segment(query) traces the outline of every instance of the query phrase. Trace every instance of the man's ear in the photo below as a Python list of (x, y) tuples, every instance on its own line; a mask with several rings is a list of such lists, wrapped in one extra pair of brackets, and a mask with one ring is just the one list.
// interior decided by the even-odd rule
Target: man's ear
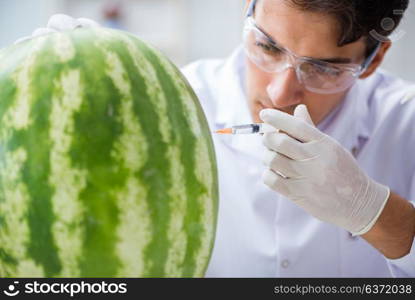
[(389, 49), (391, 47), (392, 43), (391, 41), (385, 41), (387, 42), (382, 42), (382, 43), (379, 49), (372, 62), (367, 69), (363, 74), (359, 76), (360, 79), (364, 79), (372, 75), (381, 64), (385, 56), (385, 55)]

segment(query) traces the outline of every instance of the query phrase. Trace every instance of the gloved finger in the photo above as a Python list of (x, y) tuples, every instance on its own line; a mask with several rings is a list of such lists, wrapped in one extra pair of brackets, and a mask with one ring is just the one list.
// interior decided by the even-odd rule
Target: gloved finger
[(269, 149), (284, 155), (294, 160), (303, 160), (308, 159), (313, 157), (313, 155), (308, 153), (304, 146), (305, 144), (300, 142), (284, 133), (278, 132), (280, 133), (265, 133), (263, 136), (263, 145)]
[(38, 28), (32, 32), (32, 36), (31, 36), (32, 38), (48, 34), (52, 33), (56, 33), (57, 31), (51, 28)]
[(277, 174), (270, 169), (266, 169), (262, 175), (262, 180), (264, 184), (274, 191), (279, 193), (284, 196), (294, 201), (298, 200), (303, 198), (302, 190), (303, 190), (302, 186), (304, 185), (304, 180), (302, 179), (289, 178), (285, 178)]
[(303, 142), (309, 142), (321, 138), (322, 133), (316, 128), (305, 121), (297, 117), (295, 117), (281, 111), (272, 109), (265, 109), (261, 111), (260, 116), (263, 121), (276, 128), (287, 133), (297, 139)]
[(263, 155), (263, 164), (270, 169), (283, 175), (287, 178), (299, 178), (303, 177), (301, 170), (297, 170), (296, 165), (296, 161), (293, 160), (281, 154), (266, 148)]
[(34, 30), (30, 36), (26, 36), (18, 39), (14, 42), (14, 45), (18, 44), (36, 37), (48, 34), (55, 32), (57, 31), (49, 28), (39, 28), (35, 30)]
[(81, 25), (84, 28), (96, 28), (101, 27), (99, 23), (98, 23), (93, 20), (86, 18), (78, 18), (77, 20)]
[(55, 14), (50, 18), (48, 22), (47, 27), (53, 29), (57, 31), (61, 31), (70, 30), (74, 29), (78, 27), (82, 27), (82, 24), (77, 20), (67, 15), (63, 14)]
[(303, 104), (301, 104), (297, 106), (294, 111), (294, 117), (296, 117), (303, 120), (307, 123), (313, 126), (315, 126), (308, 111), (307, 106)]
[(15, 45), (31, 39), (32, 39), (32, 36), (27, 36), (20, 38), (15, 41), (14, 44)]

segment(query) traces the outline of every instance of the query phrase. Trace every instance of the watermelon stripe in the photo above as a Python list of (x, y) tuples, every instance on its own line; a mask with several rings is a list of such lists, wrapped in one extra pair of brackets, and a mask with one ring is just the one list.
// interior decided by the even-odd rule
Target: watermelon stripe
[(65, 63), (73, 59), (76, 53), (75, 48), (72, 41), (66, 34), (62, 33), (58, 33), (58, 34), (53, 35), (54, 43), (54, 53), (59, 59), (62, 63)]
[[(137, 57), (126, 51), (120, 57), (127, 74), (127, 80), (131, 81), (131, 86), (133, 98), (133, 112), (138, 118), (144, 137), (147, 141), (148, 145), (148, 150), (147, 159), (142, 168), (137, 174), (143, 182), (143, 186), (147, 187), (147, 204), (149, 211), (151, 222), (151, 234), (153, 238), (144, 250), (144, 259), (145, 263), (143, 276), (163, 276), (167, 256), (168, 240), (167, 232), (170, 215), (169, 196), (168, 192), (171, 185), (171, 180), (169, 176), (170, 170), (170, 159), (167, 155), (169, 144), (164, 140), (167, 136), (166, 131), (170, 126), (165, 127), (162, 129), (160, 125), (163, 117), (158, 110), (154, 103), (147, 101), (143, 101), (143, 99), (150, 99), (158, 94), (149, 94), (148, 86), (142, 84), (149, 75), (136, 70), (143, 65), (136, 66), (134, 58)], [(117, 49), (108, 48), (114, 51), (120, 52), (123, 50)], [(137, 74), (133, 78), (131, 74)]]
[[(118, 101), (120, 94), (110, 78), (101, 72), (95, 72), (105, 66), (105, 55), (102, 50), (89, 42), (87, 46), (81, 42), (77, 43), (76, 39), (84, 39), (93, 40), (99, 38), (90, 31), (81, 31), (79, 35), (73, 35), (76, 54), (71, 63), (81, 69), (81, 81), (89, 84), (84, 93), (84, 98), (79, 112), (74, 115), (74, 126), (73, 139), (69, 155), (75, 168), (88, 170), (87, 182), (86, 187), (80, 192), (80, 199), (86, 209), (83, 218), (84, 224), (84, 237), (80, 271), (81, 277), (90, 277), (96, 275), (112, 277), (116, 274), (121, 264), (116, 248), (117, 240), (115, 228), (119, 226), (119, 211), (117, 205), (117, 198), (114, 194), (108, 193), (108, 186), (120, 187), (124, 182), (126, 178), (125, 170), (112, 168), (117, 163), (112, 154), (115, 144), (122, 132), (122, 125), (107, 112), (111, 106), (115, 114), (119, 109)], [(91, 124), (100, 124), (100, 126), (91, 126)]]
[[(198, 99), (184, 77), (175, 66), (168, 61), (163, 55), (159, 55), (160, 63), (167, 71), (174, 83), (181, 99), (189, 99), (186, 101), (182, 101), (185, 115), (188, 118), (196, 138), (196, 143), (194, 152), (198, 159), (195, 159), (194, 175), (199, 180), (199, 184), (203, 183), (203, 187), (207, 189), (207, 193), (205, 190), (201, 191), (197, 200), (199, 207), (203, 208), (201, 212), (200, 223), (204, 227), (199, 234), (201, 245), (199, 248), (199, 253), (196, 253), (196, 267), (194, 271), (195, 274), (203, 274), (206, 268), (205, 262), (209, 261), (210, 256), (213, 244), (213, 239), (215, 235), (216, 221), (216, 216), (218, 208), (217, 202), (211, 200), (219, 198), (219, 193), (217, 185), (217, 170), (215, 162), (216, 161), (213, 143), (210, 134), (210, 132), (202, 129), (202, 124), (208, 124), (202, 108), (199, 102), (194, 99)], [(155, 49), (153, 53), (159, 53)]]
[[(81, 254), (83, 239), (82, 214), (83, 210), (82, 203), (74, 199), (78, 199), (80, 191), (85, 187), (87, 171), (73, 168), (68, 155), (70, 148), (74, 128), (73, 117), (74, 113), (79, 110), (82, 100), (81, 93), (85, 87), (81, 83), (79, 70), (75, 69), (62, 70), (55, 84), (55, 88), (52, 92), (49, 134), (50, 145), (50, 171), (48, 182), (55, 189), (52, 198), (52, 202), (55, 219), (51, 229), (58, 249), (59, 258), (62, 265), (61, 276), (68, 274), (79, 277), (79, 261)], [(75, 51), (70, 39), (65, 34), (55, 34), (53, 43), (55, 56), (60, 63), (65, 64), (74, 57)]]
[[(47, 262), (43, 260), (41, 256), (38, 256), (33, 259), (27, 254), (27, 246), (31, 244), (31, 220), (26, 216), (31, 216), (33, 211), (32, 207), (33, 201), (30, 191), (30, 185), (24, 184), (27, 171), (29, 156), (26, 146), (21, 141), (27, 131), (28, 125), (31, 123), (29, 115), (29, 108), (32, 107), (31, 102), (34, 98), (30, 92), (29, 87), (37, 56), (37, 51), (43, 47), (45, 39), (39, 39), (31, 45), (34, 49), (30, 56), (25, 57), (25, 61), (22, 68), (16, 69), (12, 74), (16, 89), (15, 97), (9, 102), (10, 106), (5, 107), (2, 113), (1, 140), (1, 144), (7, 150), (2, 161), (3, 163), (0, 170), (5, 201), (1, 203), (0, 210), (4, 220), (2, 228), (1, 246), (3, 251), (14, 261), (19, 263), (16, 265), (4, 266), (1, 273), (5, 275), (10, 274), (29, 276), (44, 276), (45, 272), (44, 267), (47, 266)], [(46, 232), (46, 244), (50, 242), (50, 235)], [(10, 133), (16, 129), (16, 134), (10, 137)], [(12, 239), (7, 235), (12, 232)], [(46, 218), (45, 229), (48, 226)], [(53, 247), (51, 257), (53, 262)]]
[[(183, 212), (187, 210), (186, 203), (187, 194), (184, 185), (185, 180), (184, 173), (184, 169), (180, 160), (181, 150), (176, 131), (171, 130), (175, 128), (169, 124), (165, 127), (172, 131), (163, 135), (165, 136), (172, 135), (172, 141), (165, 140), (168, 144), (167, 156), (170, 158), (169, 163), (171, 167), (170, 170), (171, 185), (168, 192), (170, 199), (170, 222), (168, 225), (168, 232), (169, 244), (166, 262), (164, 272), (170, 277), (176, 277), (180, 276), (185, 254), (183, 250), (187, 243), (186, 236), (184, 229), (184, 216)], [(177, 107), (167, 107), (172, 102), (167, 100), (154, 68), (151, 64), (149, 64), (146, 57), (142, 55), (142, 51), (146, 52), (149, 49), (140, 49), (141, 45), (138, 45), (128, 38), (124, 40), (134, 59), (136, 67), (140, 67), (142, 73), (146, 74), (146, 85), (150, 94), (155, 95), (153, 103), (160, 115), (170, 116), (175, 114)], [(164, 120), (170, 122), (172, 118)]]
[(185, 214), (183, 214), (187, 209), (187, 197), (184, 182), (185, 182), (184, 169), (183, 165), (180, 162), (180, 150), (175, 147), (170, 150), (168, 156), (174, 158), (171, 161), (172, 185), (170, 194), (172, 195), (171, 210), (171, 218), (168, 227), (169, 244), (167, 260), (166, 261), (165, 273), (170, 277), (181, 277), (182, 267), (184, 262), (186, 253), (184, 250), (187, 244), (187, 236), (184, 223), (185, 221)]
[(210, 200), (219, 198), (219, 192), (216, 184), (217, 180), (217, 170), (215, 162), (216, 161), (214, 149), (209, 131), (203, 130), (201, 124), (208, 124), (202, 108), (199, 102), (192, 100), (197, 98), (192, 89), (188, 89), (189, 86), (186, 80), (178, 70), (165, 58), (161, 54), (160, 59), (161, 64), (168, 71), (169, 75), (173, 80), (177, 89), (180, 93), (180, 99), (189, 99), (189, 101), (182, 101), (185, 113), (192, 125), (193, 131), (196, 137), (195, 154), (196, 155), (194, 171), (199, 183), (203, 183), (206, 190), (201, 191), (197, 200), (197, 205), (202, 208), (199, 222), (203, 227), (200, 233), (200, 247), (195, 255), (196, 264), (193, 274), (203, 274), (206, 267), (205, 262), (209, 261), (213, 243), (213, 238), (215, 235), (216, 221), (216, 215), (218, 208), (217, 203)]
[(74, 113), (79, 110), (81, 103), (82, 95), (79, 95), (83, 89), (80, 79), (80, 74), (79, 70), (71, 70), (66, 72), (62, 72), (60, 80), (55, 85), (61, 87), (61, 91), (53, 97), (51, 102), (52, 106), (50, 117), (50, 126), (49, 133), (51, 146), (50, 161), (51, 168), (48, 181), (54, 188), (54, 193), (52, 197), (53, 210), (55, 217), (55, 221), (53, 225), (53, 236), (59, 250), (59, 256), (62, 267), (61, 274), (72, 274), (72, 276), (80, 276), (79, 269), (79, 261), (82, 254), (83, 232), (82, 230), (83, 204), (73, 199), (78, 199), (80, 193), (86, 185), (87, 175), (87, 171), (73, 168), (68, 155), (72, 141), (72, 136), (74, 128), (73, 119)]
[(136, 116), (132, 113), (133, 99), (131, 93), (131, 86), (125, 79), (127, 75), (120, 59), (115, 53), (108, 52), (106, 55), (106, 62), (108, 67), (106, 73), (112, 79), (114, 84), (122, 95), (120, 109), (118, 117), (123, 126), (123, 133), (114, 146), (113, 155), (118, 162), (118, 165), (128, 171), (128, 179), (120, 190), (116, 191), (118, 207), (120, 213), (123, 217), (117, 229), (118, 239), (117, 248), (122, 265), (118, 272), (118, 276), (124, 276), (128, 277), (139, 276), (144, 273), (144, 264), (143, 249), (149, 242), (151, 238), (150, 234), (151, 230), (150, 218), (145, 212), (149, 211), (145, 200), (147, 197), (146, 192), (142, 189), (137, 188), (143, 185), (135, 175), (143, 166), (147, 158), (148, 147), (147, 142), (143, 137), (142, 129)]
[[(31, 66), (32, 70), (30, 74), (31, 82), (18, 82), (17, 86), (26, 89), (25, 99), (32, 99), (30, 104), (25, 104), (21, 103), (18, 105), (30, 107), (30, 125), (23, 131), (20, 138), (21, 145), (28, 153), (24, 167), (22, 180), (26, 183), (30, 199), (27, 216), (30, 230), (30, 239), (26, 249), (28, 258), (29, 256), (44, 269), (44, 275), (49, 277), (56, 276), (61, 272), (62, 265), (58, 253), (58, 249), (53, 236), (52, 228), (55, 220), (55, 216), (53, 210), (52, 198), (54, 191), (53, 187), (48, 182), (51, 167), (50, 156), (49, 118), (52, 104), (51, 91), (56, 90), (54, 81), (44, 79), (45, 65), (48, 72), (53, 78), (59, 78), (62, 73), (62, 65), (59, 59), (53, 55), (53, 40), (48, 39), (42, 46), (43, 50), (48, 49), (45, 53), (39, 53)], [(44, 252), (45, 247), (49, 250)]]
[[(11, 265), (0, 264), (0, 274), (2, 277), (9, 276), (9, 274), (22, 274), (20, 270), (27, 265), (31, 265), (31, 271), (37, 270), (27, 276), (36, 274), (43, 275), (43, 268), (37, 268), (34, 262), (27, 259), (25, 251), (28, 240), (29, 232), (29, 226), (26, 218), (28, 202), (30, 198), (25, 185), (21, 183), (21, 173), (22, 167), (27, 157), (26, 151), (20, 148), (13, 152), (6, 153), (0, 169), (0, 173), (2, 184), (5, 188), (3, 190), (5, 201), (0, 202), (0, 210), (4, 218), (0, 238), (2, 252), (4, 252), (10, 258), (9, 260), (15, 262)], [(9, 238), (11, 233), (13, 233), (13, 239)]]
[[(4, 124), (18, 130), (21, 129), (26, 129), (29, 125), (29, 117), (31, 105), (31, 101), (34, 97), (32, 95), (30, 90), (32, 78), (31, 72), (34, 68), (35, 61), (37, 60), (36, 52), (27, 58), (25, 63), (21, 69), (17, 70), (14, 75), (15, 76), (16, 86), (18, 87), (17, 94), (15, 100), (13, 104), (13, 113), (8, 114), (8, 118), (4, 118)], [(44, 40), (40, 40), (35, 44), (34, 48), (42, 48)]]
[[(29, 85), (31, 80), (31, 76), (30, 72), (36, 59), (37, 52), (41, 50), (45, 42), (45, 38), (40, 38), (35, 41), (29, 46), (33, 49), (30, 55), (27, 55), (27, 46), (19, 49), (3, 50), (2, 53), (13, 51), (13, 55), (11, 59), (3, 60), (0, 69), (3, 74), (13, 75), (11, 79), (9, 76), (3, 84), (4, 78), (1, 78), (2, 84), (2, 89), (0, 92), (2, 96), (2, 110), (0, 113), (0, 117), (3, 123), (6, 127), (10, 126), (11, 128), (20, 129), (28, 126), (30, 101), (30, 97), (26, 97), (29, 91)], [(24, 61), (24, 63), (16, 67), (16, 61)], [(11, 89), (14, 96), (9, 95)], [(19, 84), (19, 89), (17, 89), (17, 84)], [(5, 106), (3, 101), (7, 101)], [(8, 105), (13, 105), (13, 108), (12, 108)], [(10, 112), (5, 115), (6, 111)]]
[[(6, 78), (2, 78), (0, 81), (0, 96), (2, 100), (2, 104), (0, 112), (0, 120), (4, 120), (3, 119), (6, 113), (13, 103), (13, 100), (15, 100), (17, 92), (17, 88), (15, 80), (12, 78), (8, 77)], [(8, 139), (6, 138), (8, 137), (4, 135), (10, 133), (5, 130), (1, 130), (0, 133), (0, 138), (4, 140)], [(11, 117), (6, 115), (6, 119)]]
[[(196, 176), (195, 171), (195, 159), (200, 154), (195, 152), (197, 142), (196, 133), (192, 131), (193, 125), (188, 122), (183, 122), (183, 119), (187, 121), (189, 117), (185, 112), (184, 102), (193, 102), (193, 99), (185, 92), (188, 88), (182, 89), (178, 89), (177, 85), (174, 81), (175, 77), (181, 78), (179, 72), (174, 72), (169, 62), (165, 60), (161, 55), (155, 55), (156, 51), (148, 51), (143, 51), (146, 55), (147, 59), (153, 64), (164, 91), (164, 93), (175, 99), (179, 99), (183, 100), (173, 104), (169, 102), (169, 111), (177, 112), (177, 114), (168, 114), (170, 125), (178, 132), (177, 136), (181, 151), (180, 161), (184, 168), (185, 187), (188, 196), (186, 205), (187, 209), (187, 213), (184, 220), (187, 237), (187, 241), (184, 263), (185, 267), (181, 275), (186, 277), (194, 275), (196, 265), (197, 253), (200, 249), (202, 237), (205, 233), (203, 227), (200, 223), (203, 212), (202, 210), (203, 204), (198, 203), (200, 197), (208, 191), (202, 182), (195, 180)], [(148, 47), (143, 44), (142, 47)]]

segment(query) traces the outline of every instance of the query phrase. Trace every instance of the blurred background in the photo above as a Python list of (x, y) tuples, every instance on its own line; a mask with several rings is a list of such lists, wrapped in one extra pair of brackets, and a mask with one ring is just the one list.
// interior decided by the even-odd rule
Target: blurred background
[[(0, 47), (6, 46), (19, 38), (30, 34), (36, 28), (45, 26), (49, 17), (55, 13), (63, 13), (76, 17), (86, 17), (98, 21), (101, 25), (127, 30), (150, 42), (170, 57), (178, 66), (182, 66), (192, 61), (202, 58), (218, 58), (228, 56), (236, 46), (240, 43), (245, 0), (0, 0)], [(393, 37), (395, 41), (384, 65), (385, 69), (404, 78), (415, 82), (414, 60), (413, 55), (415, 51), (415, 1), (411, 1), (410, 8), (406, 13), (401, 25)]]

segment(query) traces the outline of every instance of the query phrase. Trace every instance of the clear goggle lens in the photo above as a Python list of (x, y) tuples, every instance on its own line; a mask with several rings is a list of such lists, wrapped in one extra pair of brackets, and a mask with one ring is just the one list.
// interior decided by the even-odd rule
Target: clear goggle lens
[(326, 63), (303, 57), (298, 57), (284, 49), (278, 47), (274, 45), (270, 45), (268, 39), (258, 30), (252, 26), (247, 26), (244, 31), (244, 45), (246, 54), (252, 62), (254, 62), (258, 67), (264, 71), (272, 73), (277, 72), (281, 72), (291, 67), (295, 69), (299, 81), (304, 85), (306, 89), (316, 93), (327, 94), (335, 93), (343, 91), (351, 87), (359, 75), (361, 70), (360, 66), (352, 64), (344, 65), (336, 64), (336, 67), (332, 64)]

